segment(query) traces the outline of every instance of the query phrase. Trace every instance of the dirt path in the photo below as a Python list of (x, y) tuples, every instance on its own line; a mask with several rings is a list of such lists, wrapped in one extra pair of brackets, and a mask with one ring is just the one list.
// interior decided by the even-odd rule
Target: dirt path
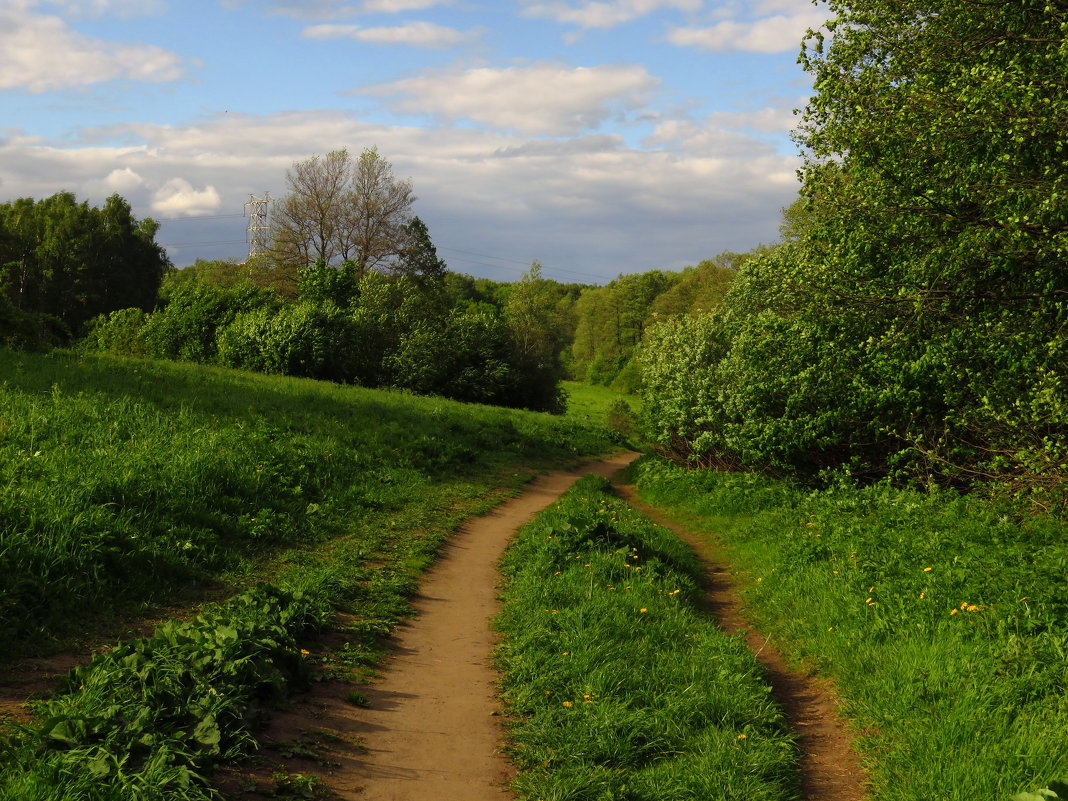
[(779, 652), (761, 633), (751, 626), (742, 613), (741, 597), (731, 578), (731, 571), (723, 556), (713, 545), (692, 535), (683, 527), (664, 517), (659, 510), (644, 503), (638, 498), (633, 487), (617, 485), (617, 489), (627, 501), (649, 517), (675, 532), (696, 551), (706, 569), (705, 591), (708, 608), (727, 632), (744, 632), (748, 644), (764, 668), (776, 698), (783, 707), (790, 725), (798, 732), (801, 755), (802, 794), (805, 801), (864, 801), (866, 778), (857, 755), (851, 747), (852, 736), (837, 710), (835, 694), (830, 684), (788, 665)]
[[(329, 744), (318, 765), (305, 759), (282, 759), (287, 771), (321, 776), (338, 798), (356, 801), (499, 801), (513, 797), (504, 787), (513, 774), (500, 749), (502, 738), (491, 660), (494, 638), (489, 619), (497, 612), (498, 561), (516, 529), (558, 498), (578, 478), (589, 473), (610, 476), (638, 456), (625, 453), (572, 471), (551, 473), (527, 485), (522, 495), (497, 507), (490, 514), (468, 521), (443, 549), (436, 565), (427, 573), (413, 602), (417, 615), (395, 631), (391, 656), (379, 681), (362, 690), (371, 703), (368, 709), (354, 707), (343, 698), (349, 686), (336, 681), (318, 684), (307, 701), (287, 713), (275, 714), (267, 738), (284, 745), (281, 752), (301, 751), (300, 743)], [(231, 785), (226, 797), (246, 798)], [(280, 748), (274, 747), (268, 757), (275, 760)]]

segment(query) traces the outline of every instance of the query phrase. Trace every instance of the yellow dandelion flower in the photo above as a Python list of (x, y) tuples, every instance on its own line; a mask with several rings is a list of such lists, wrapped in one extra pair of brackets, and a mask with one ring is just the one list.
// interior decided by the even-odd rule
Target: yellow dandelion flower
[(570, 701), (565, 701), (561, 704), (565, 707), (572, 707), (573, 703)]
[(301, 648), (300, 651), (301, 655), (306, 656), (310, 654), (310, 652), (306, 649)]
[(931, 567), (925, 567), (923, 570), (923, 572), (930, 572), (934, 569)]
[(951, 610), (949, 614), (952, 616), (958, 614), (959, 610), (955, 608)]
[(747, 739), (747, 735), (743, 733), (743, 734), (738, 735), (736, 739), (741, 740)]
[(640, 612), (643, 613), (647, 612), (647, 608), (642, 608), (641, 607)]
[(870, 604), (872, 603), (872, 599), (873, 598), (869, 597), (866, 599), (866, 603)]

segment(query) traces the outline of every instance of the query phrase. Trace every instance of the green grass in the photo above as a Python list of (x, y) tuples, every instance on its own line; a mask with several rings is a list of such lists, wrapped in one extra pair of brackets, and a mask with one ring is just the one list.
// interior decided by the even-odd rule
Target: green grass
[[(382, 651), (381, 640), (409, 610), (406, 598), (446, 537), (465, 517), (489, 508), (539, 469), (612, 448), (606, 429), (560, 417), (181, 364), (57, 352), (42, 356), (0, 351), (0, 631), (7, 657), (38, 651), (49, 641), (121, 618), (134, 618), (158, 602), (236, 594), (229, 601), (205, 606), (189, 622), (168, 621), (149, 637), (120, 644), (71, 673), (55, 698), (35, 704), (36, 722), (9, 731), (0, 750), (1, 801), (190, 801), (217, 797), (209, 787), (212, 766), (247, 753), (268, 706), (307, 678), (312, 659), (331, 675), (364, 675)], [(344, 630), (341, 646), (314, 654), (299, 645), (327, 625)]]
[(927, 494), (883, 487), (843, 488), (813, 493), (761, 476), (690, 472), (652, 459), (634, 467), (643, 499), (686, 516), (686, 523), (723, 540), (747, 587), (746, 599), (757, 623), (797, 658), (835, 679), (871, 773), (873, 801), (1008, 799), (1014, 793), (1043, 787), (1068, 776), (1068, 550), (1063, 523), (1046, 519), (1016, 521), (981, 501), (938, 492)]
[(637, 413), (641, 407), (641, 400), (639, 396), (624, 394), (603, 386), (570, 381), (566, 381), (561, 383), (568, 395), (567, 416), (584, 420), (588, 419), (596, 423), (604, 423), (609, 407), (615, 402), (623, 400)]
[(659, 801), (797, 798), (796, 748), (753, 658), (740, 638), (727, 635), (696, 609), (700, 567), (693, 553), (666, 529), (656, 526), (610, 494), (605, 480), (587, 477), (522, 531), (503, 559), (505, 604), (497, 623), (505, 638), (496, 656), (504, 675), (502, 689), (510, 719), (510, 752), (521, 771), (513, 786), (522, 798), (546, 801)]
[[(309, 552), (341, 536), (358, 539), (365, 559), (389, 550), (396, 536), (429, 536), (485, 504), (500, 487), (513, 487), (542, 466), (611, 449), (606, 429), (568, 418), (182, 364), (58, 352), (45, 356), (0, 351), (0, 633), (9, 655), (30, 643), (82, 629), (90, 618), (117, 613), (136, 614), (144, 606), (223, 579), (225, 586), (239, 588), (281, 569), (299, 569)], [(430, 554), (411, 557), (424, 565)], [(264, 567), (269, 554), (277, 563)]]

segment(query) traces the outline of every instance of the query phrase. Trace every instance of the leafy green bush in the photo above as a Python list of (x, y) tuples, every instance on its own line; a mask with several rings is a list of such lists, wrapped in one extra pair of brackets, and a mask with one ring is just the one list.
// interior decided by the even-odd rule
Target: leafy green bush
[(3, 756), (0, 800), (25, 801), (45, 793), (53, 800), (138, 798), (144, 801), (205, 801), (218, 797), (205, 784), (212, 764), (247, 753), (256, 746), (250, 732), (260, 707), (282, 699), (291, 686), (304, 680), (309, 672), (294, 637), (324, 622), (331, 609), (312, 598), (264, 585), (232, 598), (224, 607), (202, 613), (189, 622), (167, 622), (150, 637), (126, 642), (71, 672), (57, 698), (38, 705), (39, 726), (26, 728), (10, 742)]

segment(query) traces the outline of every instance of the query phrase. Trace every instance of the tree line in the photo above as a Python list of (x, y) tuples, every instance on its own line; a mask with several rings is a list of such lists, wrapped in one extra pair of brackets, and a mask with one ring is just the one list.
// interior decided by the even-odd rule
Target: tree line
[(692, 462), (826, 479), (838, 476), (998, 488), (1062, 513), (1068, 504), (1068, 311), (1068, 108), (1065, 4), (1024, 0), (978, 4), (947, 0), (839, 0), (826, 33), (810, 33), (800, 59), (816, 86), (796, 135), (805, 155), (800, 200), (793, 212), (791, 234), (782, 245), (743, 264), (714, 313), (661, 323), (648, 332), (640, 356), (650, 431), (663, 451)]

